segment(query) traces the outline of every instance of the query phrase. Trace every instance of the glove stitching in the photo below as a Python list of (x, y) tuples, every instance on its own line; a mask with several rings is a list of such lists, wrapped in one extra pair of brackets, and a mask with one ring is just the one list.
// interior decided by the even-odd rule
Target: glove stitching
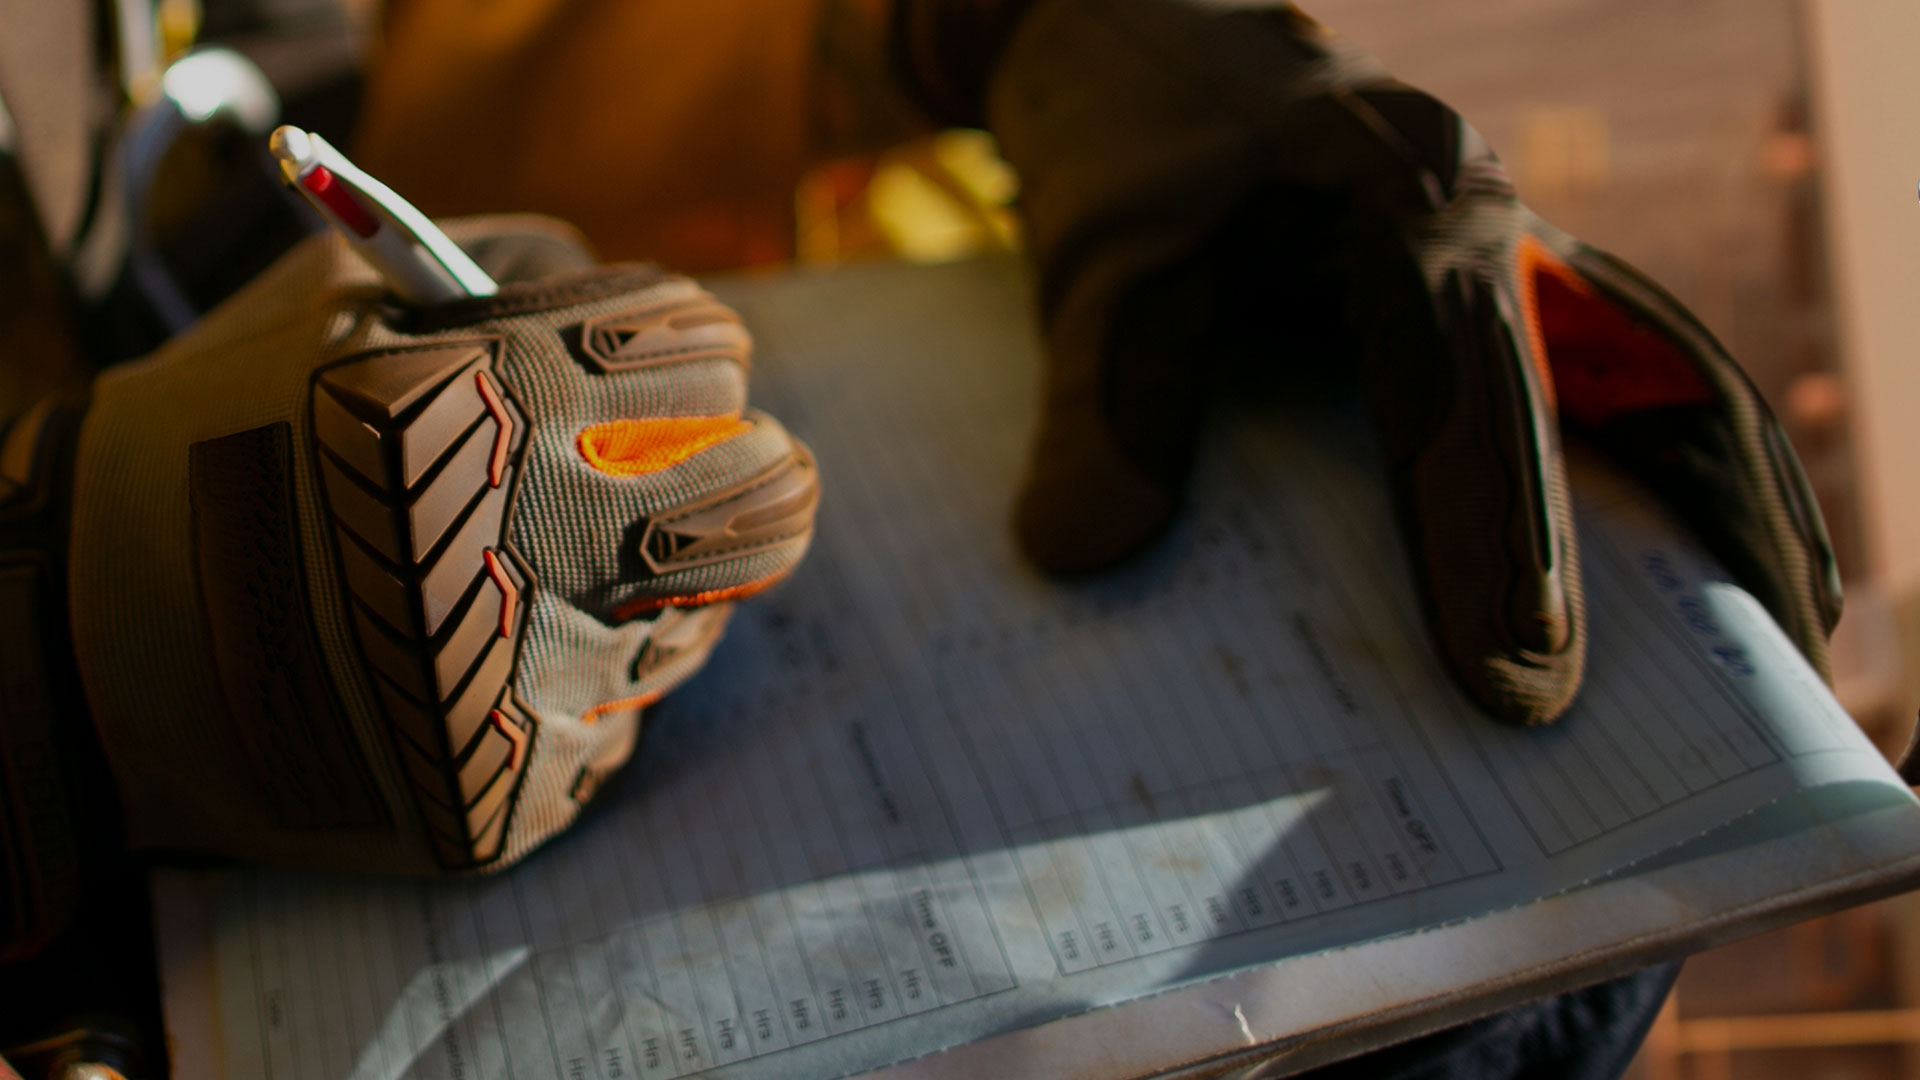
[[(703, 553), (703, 557), (726, 555), (748, 552), (777, 546), (806, 533), (809, 529), (801, 528), (791, 533), (759, 542), (747, 543), (726, 548), (712, 549)], [(668, 572), (679, 572), (679, 568), (674, 568)]]
[(671, 358), (690, 353), (707, 353), (711, 358), (732, 360), (744, 367), (748, 365), (733, 354), (732, 350), (727, 346), (705, 345), (689, 345), (655, 350), (642, 354), (632, 354), (622, 359), (620, 372), (629, 367), (643, 366), (644, 362)]

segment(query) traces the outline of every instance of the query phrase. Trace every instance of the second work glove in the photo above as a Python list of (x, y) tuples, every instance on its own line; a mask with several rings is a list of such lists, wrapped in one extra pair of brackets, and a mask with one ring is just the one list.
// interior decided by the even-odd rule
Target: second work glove
[(1793, 454), (1760, 396), (1711, 334), (1674, 299), (1626, 265), (1549, 226), (1524, 207), (1495, 155), (1453, 109), (1391, 78), (1377, 62), (1287, 5), (1193, 0), (901, 0), (896, 30), (899, 60), (923, 98), (949, 120), (989, 126), (1018, 172), (1040, 282), (1049, 364), (1043, 419), (1016, 519), (1023, 546), (1043, 566), (1066, 572), (1093, 570), (1129, 555), (1157, 535), (1174, 513), (1220, 358), (1231, 354), (1284, 383), (1336, 368), (1357, 368), (1390, 473), (1403, 532), (1438, 649), (1469, 693), (1494, 715), (1522, 723), (1548, 722), (1568, 708), (1582, 680), (1586, 633), (1578, 553), (1560, 441), (1575, 430), (1641, 479), (1682, 517), (1823, 672), (1839, 602), (1838, 578), (1820, 517)]
[[(372, 271), (335, 236), (311, 238), (155, 356), (98, 378), (85, 408), (43, 408), (14, 422), (0, 456), (13, 485), (0, 517), (31, 522), (72, 496), (66, 571), (56, 538), (0, 575), (9, 626), (46, 627), (35, 648), (61, 660), (61, 613), (69, 611), (74, 676), (9, 702), (4, 763), (71, 751), (83, 699), (133, 846), (366, 871), (427, 872), (507, 865), (571, 822), (634, 745), (642, 709), (699, 669), (720, 637), (732, 603), (784, 577), (807, 550), (819, 488), (811, 455), (772, 418), (745, 407), (750, 341), (737, 316), (692, 282), (645, 266), (596, 266), (567, 229), (536, 218), (458, 222), (448, 231), (504, 284), (497, 295), (412, 312), (395, 307)], [(33, 804), (26, 843), (6, 851), (15, 887), (8, 937), (57, 910), (74, 834), (111, 799), (72, 767), (0, 784)], [(22, 710), (19, 700), (58, 702), (54, 710)]]

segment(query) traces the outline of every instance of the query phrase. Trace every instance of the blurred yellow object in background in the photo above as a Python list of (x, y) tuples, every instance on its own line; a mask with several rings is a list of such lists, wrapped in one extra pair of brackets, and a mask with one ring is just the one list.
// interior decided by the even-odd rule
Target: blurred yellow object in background
[(1012, 204), (1018, 189), (1017, 179), (988, 133), (970, 130), (953, 130), (913, 141), (869, 161), (836, 162), (811, 171), (796, 189), (796, 258), (802, 262), (829, 263), (862, 258), (888, 257), (916, 263), (940, 263), (982, 254), (1011, 252), (1020, 246), (1020, 228)]

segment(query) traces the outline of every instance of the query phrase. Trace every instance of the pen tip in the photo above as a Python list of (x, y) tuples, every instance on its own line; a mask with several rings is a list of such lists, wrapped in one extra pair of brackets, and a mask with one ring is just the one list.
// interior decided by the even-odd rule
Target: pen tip
[(284, 164), (300, 167), (309, 163), (314, 151), (312, 138), (303, 129), (290, 125), (281, 125), (270, 134), (269, 147), (274, 156)]

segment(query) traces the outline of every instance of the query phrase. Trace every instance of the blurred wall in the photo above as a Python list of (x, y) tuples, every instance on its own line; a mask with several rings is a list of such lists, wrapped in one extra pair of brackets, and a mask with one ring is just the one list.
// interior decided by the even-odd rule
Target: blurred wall
[(1910, 0), (1802, 0), (1819, 151), (1838, 344), (1847, 388), (1858, 505), (1868, 580), (1859, 604), (1850, 602), (1844, 631), (1890, 653), (1888, 711), (1910, 719), (1920, 701), (1920, 332), (1920, 106), (1920, 4)]
[[(1849, 398), (1859, 506), (1872, 585), (1887, 599), (1877, 625), (1866, 625), (1850, 604), (1852, 629), (1891, 637), (1897, 674), (1890, 708), (1911, 716), (1920, 697), (1920, 200), (1920, 4), (1910, 0), (1803, 0), (1837, 318), (1837, 330)], [(1903, 982), (1903, 1001), (1920, 1000), (1920, 893), (1892, 900), (1895, 968)], [(1920, 1074), (1920, 1047), (1906, 1048), (1905, 1073)]]
[(1915, 200), (1920, 179), (1920, 4), (1910, 0), (1806, 0), (1805, 9), (1832, 272), (1836, 288), (1837, 329), (1850, 396), (1868, 564), (1874, 577), (1902, 599), (1920, 594), (1920, 403), (1920, 203)]

